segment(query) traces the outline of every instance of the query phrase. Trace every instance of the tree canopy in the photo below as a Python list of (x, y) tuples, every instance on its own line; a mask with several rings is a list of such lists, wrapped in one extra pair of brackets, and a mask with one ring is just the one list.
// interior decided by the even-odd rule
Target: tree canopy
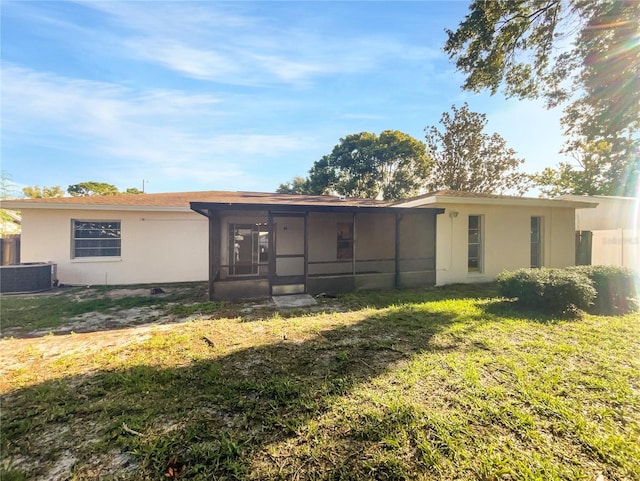
[[(119, 191), (117, 187), (111, 184), (101, 182), (89, 181), (70, 185), (67, 188), (66, 193), (72, 196), (88, 196), (105, 195), (128, 194), (140, 194), (145, 193), (136, 188), (128, 188), (123, 191)], [(24, 196), (28, 198), (40, 198), (65, 197), (65, 191), (59, 186), (53, 186), (51, 187), (34, 185), (25, 187), (22, 190)]]
[(119, 191), (117, 187), (111, 184), (100, 182), (89, 181), (67, 186), (67, 192), (72, 196), (83, 196), (106, 195), (115, 195), (119, 193)]
[[(510, 1), (474, 0), (469, 7), (470, 12), (455, 31), (447, 30), (448, 38), (444, 49), (455, 62), (457, 68), (467, 76), (462, 88), (478, 92), (487, 89), (494, 95), (502, 84), (506, 95), (521, 98), (545, 98), (548, 107), (564, 106), (563, 124), (567, 138), (564, 151), (580, 158), (591, 156), (598, 176), (605, 179), (610, 193), (630, 193), (637, 187), (640, 116), (640, 43), (637, 36), (640, 31), (640, 2), (633, 0), (516, 0)], [(584, 177), (587, 173), (580, 164), (563, 163), (556, 171), (557, 177)], [(595, 145), (601, 151), (595, 160), (592, 155)]]
[(309, 177), (306, 185), (299, 184), (307, 189), (307, 193), (325, 194), (334, 192), (343, 196), (366, 198), (381, 198), (387, 200), (405, 198), (416, 194), (423, 185), (430, 171), (432, 162), (427, 153), (424, 143), (404, 133), (393, 130), (387, 130), (378, 135), (367, 132), (363, 132), (346, 136), (333, 148), (332, 152), (314, 163), (309, 172)]
[(65, 193), (63, 189), (59, 186), (52, 186), (52, 187), (33, 185), (35, 186), (28, 186), (23, 188), (22, 191), (25, 196), (29, 198), (45, 198), (64, 197)]
[(312, 194), (309, 183), (308, 179), (300, 176), (296, 176), (290, 181), (285, 182), (280, 184), (276, 191), (277, 193), (288, 194)]
[(522, 194), (527, 190), (528, 176), (517, 169), (525, 161), (516, 157), (516, 152), (506, 146), (506, 142), (497, 132), (490, 135), (483, 132), (487, 122), (486, 115), (479, 113), (471, 112), (466, 103), (461, 107), (452, 106), (452, 115), (448, 112), (443, 113), (440, 122), (444, 129), (440, 130), (435, 126), (425, 128), (428, 150), (435, 163), (427, 185), (428, 190), (433, 191), (446, 189), (482, 193), (502, 193), (513, 191)]
[[(551, 197), (568, 194), (583, 195), (606, 195), (616, 191), (618, 186), (616, 180), (607, 174), (608, 172), (602, 170), (602, 165), (608, 162), (606, 158), (610, 150), (610, 145), (604, 141), (586, 146), (579, 152), (574, 152), (572, 155), (575, 164), (562, 161), (557, 168), (547, 168), (533, 176), (534, 183), (539, 187), (543, 195)], [(574, 166), (576, 163), (579, 167), (577, 170)]]
[(18, 191), (16, 183), (14, 182), (10, 173), (4, 170), (0, 171), (0, 199), (7, 199), (16, 197)]

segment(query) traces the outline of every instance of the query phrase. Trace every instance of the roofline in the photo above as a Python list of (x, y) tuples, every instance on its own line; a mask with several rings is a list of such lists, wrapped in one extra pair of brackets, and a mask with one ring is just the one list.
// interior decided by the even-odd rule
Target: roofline
[(190, 202), (191, 210), (208, 217), (208, 210), (242, 210), (265, 211), (286, 213), (291, 212), (358, 212), (393, 213), (414, 213), (423, 212), (426, 210), (433, 211), (437, 214), (445, 213), (443, 208), (431, 207), (378, 206), (336, 205), (283, 204), (231, 203), (199, 202)]
[(568, 200), (582, 202), (589, 202), (588, 198), (589, 199), (596, 199), (618, 200), (638, 202), (640, 201), (640, 197), (619, 196), (597, 195), (580, 195), (568, 194), (557, 197), (559, 199), (564, 200)]
[(31, 201), (27, 204), (23, 202), (15, 203), (10, 200), (0, 201), (0, 208), (16, 211), (21, 211), (33, 209), (44, 210), (80, 210), (103, 211), (135, 211), (158, 212), (192, 212), (188, 206), (156, 206), (142, 205), (94, 204), (48, 203)]
[(576, 201), (557, 199), (549, 199), (522, 197), (523, 198), (511, 197), (506, 198), (492, 197), (472, 197), (462, 196), (440, 195), (436, 194), (429, 197), (422, 197), (414, 199), (409, 199), (408, 201), (396, 204), (397, 206), (415, 207), (419, 205), (432, 206), (436, 207), (442, 204), (462, 204), (485, 205), (505, 205), (535, 207), (552, 207), (575, 208), (594, 208), (598, 206), (598, 202)]

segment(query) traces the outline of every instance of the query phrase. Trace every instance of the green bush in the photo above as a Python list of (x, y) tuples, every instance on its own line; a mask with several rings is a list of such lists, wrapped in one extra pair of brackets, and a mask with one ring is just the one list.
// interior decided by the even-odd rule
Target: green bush
[(573, 312), (578, 309), (585, 310), (592, 304), (596, 296), (596, 291), (587, 275), (577, 270), (561, 269), (546, 269), (521, 269), (510, 272), (504, 272), (498, 275), (497, 282), (501, 295), (510, 298), (514, 298), (525, 307), (554, 314)]
[(631, 269), (625, 267), (613, 266), (576, 266), (568, 269), (585, 274), (592, 282), (597, 294), (590, 312), (602, 315), (608, 315), (625, 314), (639, 309), (640, 305), (638, 298), (638, 288), (635, 275)]

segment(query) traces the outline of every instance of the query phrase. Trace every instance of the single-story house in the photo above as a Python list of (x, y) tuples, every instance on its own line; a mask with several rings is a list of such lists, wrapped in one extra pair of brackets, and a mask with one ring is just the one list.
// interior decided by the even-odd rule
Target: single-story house
[(593, 203), (563, 199), (538, 199), (445, 191), (396, 202), (321, 196), (212, 191), (205, 192), (4, 200), (1, 207), (23, 212), (22, 262), (50, 261), (56, 263), (58, 280), (66, 284), (134, 284), (208, 280), (211, 299), (245, 298), (294, 293), (338, 292), (373, 288), (426, 286), (463, 282), (489, 282), (501, 271), (533, 266), (561, 267), (575, 264), (575, 209), (597, 206)]
[(582, 202), (566, 199), (548, 199), (506, 196), (449, 191), (442, 191), (403, 201), (402, 205), (412, 207), (419, 206), (445, 208), (445, 213), (437, 218), (437, 284), (442, 285), (454, 283), (491, 282), (501, 271), (532, 267), (563, 267), (575, 265), (575, 218), (577, 209), (586, 210), (596, 207), (596, 202)]
[(574, 201), (597, 202), (597, 207), (593, 209), (576, 209), (576, 229), (578, 241), (577, 263), (581, 264), (626, 266), (640, 272), (640, 198), (607, 196), (568, 196), (561, 198)]

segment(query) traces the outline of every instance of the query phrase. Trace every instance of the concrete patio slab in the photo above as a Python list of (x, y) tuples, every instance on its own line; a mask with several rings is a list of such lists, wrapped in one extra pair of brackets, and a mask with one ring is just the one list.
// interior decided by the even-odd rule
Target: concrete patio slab
[(307, 294), (296, 294), (292, 295), (273, 296), (272, 298), (274, 302), (278, 308), (291, 308), (312, 306), (317, 304), (316, 300), (311, 296)]

